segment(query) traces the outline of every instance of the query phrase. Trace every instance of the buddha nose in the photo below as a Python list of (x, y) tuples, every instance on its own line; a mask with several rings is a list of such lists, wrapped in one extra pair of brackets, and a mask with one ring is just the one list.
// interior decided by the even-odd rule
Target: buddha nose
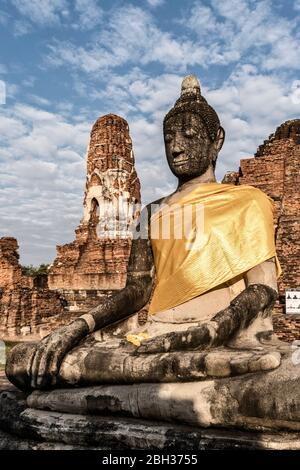
[(173, 143), (172, 150), (171, 150), (173, 158), (177, 157), (179, 155), (184, 152), (183, 151), (182, 147), (180, 144), (180, 135), (176, 132)]

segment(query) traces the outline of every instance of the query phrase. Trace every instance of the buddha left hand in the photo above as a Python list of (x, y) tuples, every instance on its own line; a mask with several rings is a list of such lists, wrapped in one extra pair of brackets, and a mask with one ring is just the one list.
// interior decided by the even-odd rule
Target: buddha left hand
[(230, 303), (229, 307), (221, 311), (214, 316), (211, 321), (201, 324), (197, 327), (192, 327), (182, 332), (172, 332), (144, 341), (141, 346), (136, 350), (140, 353), (155, 353), (188, 350), (201, 350), (226, 344), (235, 333), (242, 328), (246, 328), (260, 313), (267, 315), (269, 314), (277, 297), (277, 292), (269, 286), (261, 284), (253, 284), (248, 287), (241, 293)]

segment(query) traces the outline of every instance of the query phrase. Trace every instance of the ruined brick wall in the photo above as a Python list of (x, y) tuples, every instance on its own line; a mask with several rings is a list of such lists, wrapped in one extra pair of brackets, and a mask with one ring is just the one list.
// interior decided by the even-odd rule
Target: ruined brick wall
[(3, 289), (0, 293), (0, 337), (3, 339), (10, 339), (17, 338), (20, 334), (21, 336), (34, 335), (39, 337), (49, 333), (51, 329), (49, 325), (50, 319), (52, 323), (56, 319), (56, 326), (63, 324), (61, 316), (65, 318), (66, 322), (70, 322), (70, 317), (66, 317), (64, 312), (62, 300), (59, 294), (48, 289), (26, 288), (17, 288), (13, 289)]
[[(140, 184), (135, 170), (131, 139), (127, 122), (119, 116), (109, 114), (98, 119), (92, 128), (87, 157), (87, 169), (86, 188), (84, 198), (83, 217), (79, 226), (76, 230), (76, 240), (71, 243), (57, 247), (57, 256), (49, 272), (49, 288), (58, 290), (75, 289), (120, 289), (125, 285), (128, 261), (131, 247), (130, 230), (131, 225), (138, 215), (138, 205), (140, 201)], [(128, 209), (131, 204), (135, 208), (132, 214)]]
[(276, 244), (277, 252), (283, 271), (279, 281), (279, 287), (280, 301), (275, 310), (274, 323), (275, 328), (280, 337), (290, 340), (300, 337), (300, 324), (299, 319), (284, 316), (285, 288), (296, 288), (300, 286), (300, 166), (300, 120), (292, 120), (283, 124), (261, 145), (253, 158), (241, 160), (239, 172), (231, 172), (226, 175), (223, 182), (235, 184), (248, 184), (259, 188), (272, 198), (275, 204), (274, 220), (276, 231)]
[(4, 237), (0, 239), (0, 337), (12, 339), (21, 335), (26, 335), (31, 334), (39, 336), (42, 331), (49, 334), (49, 320), (51, 317), (51, 325), (57, 319), (57, 325), (62, 323), (61, 318), (57, 318), (64, 313), (64, 302), (60, 295), (56, 292), (49, 291), (45, 277), (42, 279), (36, 279), (31, 276), (24, 276), (19, 261), (18, 244), (17, 240), (11, 237)]
[(8, 288), (13, 289), (20, 286), (29, 288), (33, 286), (33, 278), (22, 276), (22, 269), (19, 263), (18, 243), (16, 239), (11, 237), (4, 237), (0, 239), (0, 288)]

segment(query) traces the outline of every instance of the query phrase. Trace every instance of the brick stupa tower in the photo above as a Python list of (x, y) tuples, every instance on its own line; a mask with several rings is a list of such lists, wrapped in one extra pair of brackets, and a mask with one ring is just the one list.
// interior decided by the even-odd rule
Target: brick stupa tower
[(140, 184), (134, 165), (134, 158), (128, 124), (124, 119), (116, 115), (110, 114), (99, 118), (95, 123), (92, 129), (87, 156), (87, 173), (83, 212), (83, 217), (76, 231), (76, 240), (71, 243), (57, 247), (57, 257), (50, 269), (48, 281), (50, 289), (59, 290), (113, 290), (123, 288), (126, 281), (127, 267), (131, 246), (130, 227), (139, 214), (140, 194)]
[[(239, 171), (227, 173), (222, 182), (237, 184), (249, 184), (260, 189), (273, 199), (275, 204), (274, 222), (276, 229), (276, 248), (283, 272), (279, 280), (280, 303), (277, 307), (277, 312), (284, 313), (285, 289), (300, 287), (300, 166), (300, 119), (295, 119), (284, 123), (261, 145), (253, 158), (241, 160)], [(281, 332), (285, 332), (285, 339), (300, 338), (300, 318), (282, 317), (275, 320), (275, 324), (282, 321), (278, 328)]]

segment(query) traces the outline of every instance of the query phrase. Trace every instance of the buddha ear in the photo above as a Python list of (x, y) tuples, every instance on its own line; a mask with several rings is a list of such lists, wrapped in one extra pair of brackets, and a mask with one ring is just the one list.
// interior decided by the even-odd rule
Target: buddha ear
[(223, 145), (225, 138), (225, 130), (220, 126), (218, 130), (216, 138), (214, 144), (215, 150), (219, 153)]

